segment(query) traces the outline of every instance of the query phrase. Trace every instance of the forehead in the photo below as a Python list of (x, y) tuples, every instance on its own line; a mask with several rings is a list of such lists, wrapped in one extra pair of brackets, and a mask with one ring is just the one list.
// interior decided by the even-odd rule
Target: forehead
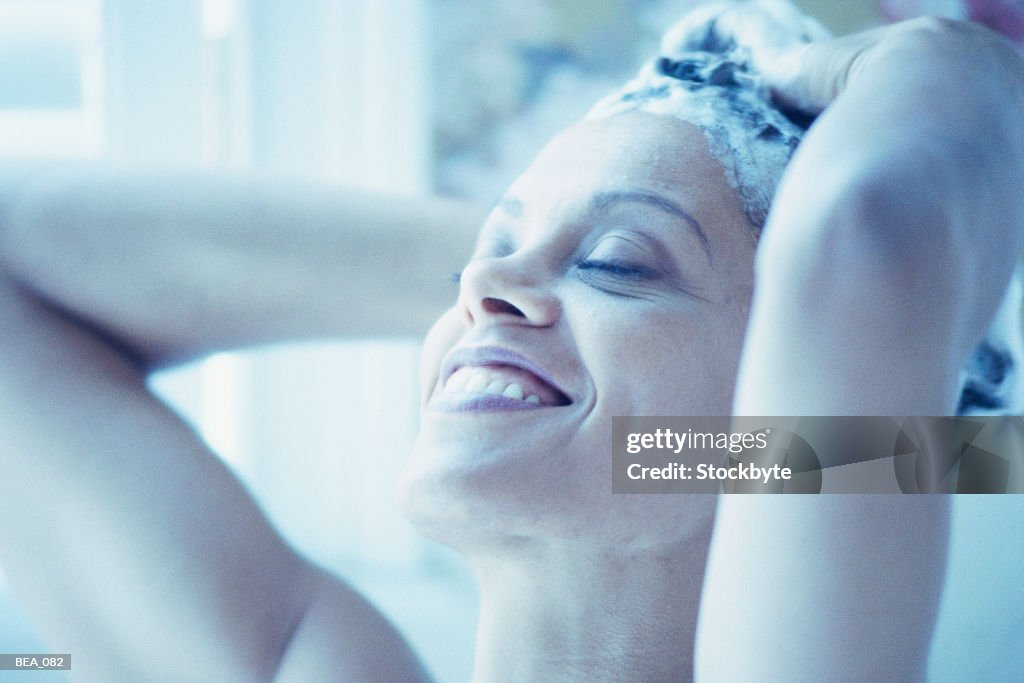
[(723, 169), (709, 154), (707, 140), (702, 130), (696, 126), (674, 118), (642, 112), (630, 112), (601, 119), (580, 122), (559, 134), (543, 149), (525, 173), (512, 184), (506, 196), (515, 200), (506, 204), (505, 208), (527, 212), (575, 211), (581, 209), (589, 197), (603, 192), (636, 191), (657, 193), (685, 206), (689, 212), (710, 222), (743, 215), (738, 195), (726, 181)]

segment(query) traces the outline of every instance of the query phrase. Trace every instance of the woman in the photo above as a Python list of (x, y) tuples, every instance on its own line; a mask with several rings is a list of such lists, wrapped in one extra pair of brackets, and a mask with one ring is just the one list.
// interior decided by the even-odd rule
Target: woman
[[(458, 303), (436, 323), (425, 346), (423, 428), (400, 488), (404, 508), (418, 528), (464, 552), (478, 573), (482, 599), (475, 669), (476, 680), (686, 680), (694, 675), (723, 680), (909, 679), (922, 677), (943, 572), (947, 502), (938, 498), (715, 499), (698, 496), (612, 496), (607, 456), (611, 416), (626, 414), (951, 414), (962, 391), (959, 376), (998, 307), (1024, 240), (1024, 215), (1015, 194), (1024, 177), (1024, 86), (1019, 58), (1000, 38), (974, 25), (927, 21), (802, 47), (809, 26), (778, 2), (695, 16), (657, 68), (674, 96), (701, 78), (711, 101), (728, 100), (758, 85), (758, 62), (786, 107), (820, 115), (787, 171), (758, 240), (771, 186), (786, 161), (770, 150), (748, 157), (720, 146), (719, 120), (666, 114), (630, 92), (555, 138), (486, 218), (474, 255), (462, 271)], [(9, 187), (0, 236), (4, 325), (0, 326), (1, 545), (5, 570), (44, 631), (74, 654), (77, 673), (98, 679), (403, 681), (428, 679), (415, 656), (375, 609), (340, 581), (299, 558), (277, 537), (234, 479), (144, 387), (146, 371), (211, 350), (272, 339), (403, 330), (443, 293), (421, 273), (389, 265), (444, 261), (476, 221), (472, 208), (403, 205), (378, 200), (171, 179), (163, 183), (43, 173)], [(755, 145), (798, 137), (795, 124), (778, 121), (773, 134), (746, 117)], [(396, 224), (411, 229), (407, 241), (387, 241)], [(964, 176), (966, 163), (987, 171)]]

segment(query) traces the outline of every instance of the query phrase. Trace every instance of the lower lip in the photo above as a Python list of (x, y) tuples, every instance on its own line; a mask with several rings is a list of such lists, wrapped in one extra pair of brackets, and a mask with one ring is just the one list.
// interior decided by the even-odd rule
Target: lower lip
[(441, 394), (433, 398), (428, 405), (428, 409), (444, 412), (462, 412), (477, 413), (533, 410), (543, 408), (544, 406), (498, 395), (479, 395), (471, 396), (447, 395)]

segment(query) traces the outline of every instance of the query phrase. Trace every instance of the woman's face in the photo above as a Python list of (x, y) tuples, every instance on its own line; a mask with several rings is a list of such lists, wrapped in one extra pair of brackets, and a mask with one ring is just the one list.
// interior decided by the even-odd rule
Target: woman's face
[(422, 356), (423, 406), (421, 432), (399, 488), (408, 515), (424, 531), (454, 545), (527, 537), (592, 538), (614, 543), (657, 544), (686, 533), (687, 521), (710, 515), (707, 502), (696, 506), (696, 496), (611, 495), (611, 428), (615, 415), (728, 415), (752, 288), (755, 242), (738, 197), (708, 153), (705, 135), (696, 127), (671, 118), (636, 112), (576, 125), (556, 137), (509, 189), (483, 225), (474, 254), (462, 273), (458, 301), (430, 331)]

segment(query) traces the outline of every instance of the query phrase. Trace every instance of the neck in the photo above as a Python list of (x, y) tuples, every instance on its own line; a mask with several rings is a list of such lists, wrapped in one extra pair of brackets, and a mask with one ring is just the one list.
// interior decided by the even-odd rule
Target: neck
[(692, 679), (695, 633), (711, 528), (709, 523), (707, 529), (671, 550), (626, 555), (622, 551), (582, 549), (578, 545), (536, 548), (510, 556), (477, 558), (476, 565), (481, 591), (481, 608), (477, 638), (474, 681), (491, 683), (521, 681), (683, 681)]

